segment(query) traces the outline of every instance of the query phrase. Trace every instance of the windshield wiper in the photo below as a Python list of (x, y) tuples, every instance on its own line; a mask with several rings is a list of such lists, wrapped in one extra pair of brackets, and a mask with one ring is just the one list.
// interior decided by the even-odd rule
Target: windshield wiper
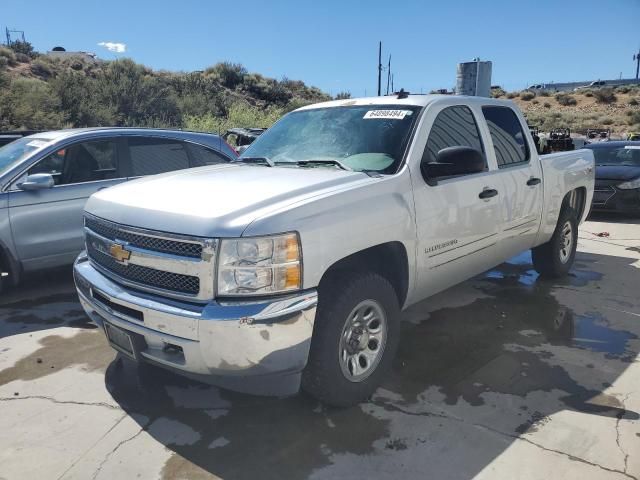
[(237, 161), (247, 163), (261, 164), (265, 164), (270, 167), (272, 167), (276, 164), (273, 161), (266, 157), (242, 157), (237, 160)]
[(347, 165), (337, 160), (329, 159), (319, 160), (321, 159), (315, 160), (302, 160), (294, 162), (296, 165), (303, 166), (316, 164), (323, 165), (323, 164), (330, 165), (334, 165), (344, 170), (349, 171), (353, 171), (353, 169)]

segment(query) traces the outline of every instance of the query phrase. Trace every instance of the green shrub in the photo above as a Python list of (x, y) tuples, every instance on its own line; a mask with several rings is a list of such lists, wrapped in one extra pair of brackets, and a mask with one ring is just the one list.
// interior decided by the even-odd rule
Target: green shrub
[(351, 97), (351, 93), (347, 91), (341, 91), (336, 94), (335, 99), (337, 100), (350, 99)]
[(533, 104), (537, 104), (535, 105), (539, 104), (539, 101), (537, 99), (535, 99), (530, 102)]
[(613, 119), (608, 117), (604, 118), (603, 118), (600, 123), (607, 126), (609, 125), (613, 125), (615, 123)]
[(637, 98), (631, 98), (629, 101), (629, 105), (632, 106), (638, 106), (639, 104), (639, 102)]
[(620, 86), (616, 88), (615, 87), (615, 92), (618, 93), (625, 94), (629, 93), (630, 89), (630, 87), (628, 86)]
[(268, 128), (284, 114), (284, 110), (277, 107), (270, 107), (263, 109), (250, 105), (245, 102), (234, 102), (229, 109), (227, 115), (223, 116), (215, 116), (211, 114), (207, 114), (199, 117), (193, 116), (186, 117), (184, 120), (184, 127), (190, 130), (201, 131), (213, 133), (223, 133), (230, 128), (235, 127), (259, 127)]
[(577, 100), (572, 96), (567, 94), (561, 93), (555, 94), (555, 98), (558, 103), (563, 106), (572, 106), (577, 105)]
[(632, 113), (627, 120), (627, 123), (630, 125), (640, 124), (640, 111), (634, 111)]
[(608, 104), (613, 103), (617, 100), (617, 98), (612, 89), (608, 88), (604, 88), (595, 91), (594, 96), (598, 103)]
[(594, 96), (592, 91), (588, 91), (584, 93), (584, 96), (587, 97), (592, 97)]
[(63, 117), (61, 112), (59, 100), (46, 83), (40, 80), (25, 78), (19, 78), (10, 82), (8, 86), (0, 97), (0, 129), (16, 128), (37, 129), (53, 129), (62, 127)]
[(29, 55), (22, 53), (19, 52), (15, 54), (17, 62), (22, 63), (28, 63), (31, 61), (31, 57), (29, 57)]
[(31, 72), (35, 75), (47, 79), (53, 75), (53, 71), (49, 62), (44, 61), (39, 58), (33, 61), (30, 67)]
[(494, 98), (499, 98), (503, 96), (505, 96), (506, 92), (501, 88), (493, 88), (495, 89), (491, 89), (491, 97)]
[(542, 90), (538, 92), (538, 95), (544, 97), (549, 97), (550, 95), (550, 93), (546, 90)]
[[(17, 54), (25, 55), (30, 58), (35, 58), (38, 54), (35, 52), (31, 43), (27, 41), (13, 41), (9, 47)], [(27, 62), (22, 62), (25, 63)]]
[(10, 49), (3, 47), (0, 46), (0, 57), (6, 58), (7, 60), (8, 65), (13, 66), (15, 66), (17, 62), (15, 52), (14, 52)]
[(248, 73), (245, 67), (238, 63), (225, 62), (221, 62), (205, 70), (205, 74), (210, 75), (219, 80), (221, 84), (228, 88), (233, 89), (244, 81), (244, 78)]
[(543, 105), (543, 107), (548, 109), (551, 108), (551, 104), (547, 102), (546, 101)]
[(531, 91), (523, 91), (521, 92), (520, 93), (520, 99), (524, 101), (528, 101), (532, 100), (536, 96), (535, 92)]

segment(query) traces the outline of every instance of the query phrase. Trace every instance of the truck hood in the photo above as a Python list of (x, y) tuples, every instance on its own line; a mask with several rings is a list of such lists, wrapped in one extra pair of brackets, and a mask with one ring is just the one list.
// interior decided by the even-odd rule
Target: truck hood
[(636, 166), (612, 165), (601, 165), (596, 167), (596, 180), (613, 180), (628, 181), (640, 177), (640, 167)]
[(359, 184), (376, 181), (364, 173), (344, 171), (331, 168), (307, 168), (271, 167), (236, 164), (223, 164), (214, 166), (178, 171), (131, 181), (100, 191), (90, 197), (84, 209), (89, 213), (121, 224), (167, 232), (206, 237), (238, 237), (252, 221), (268, 213), (319, 195), (324, 195)]

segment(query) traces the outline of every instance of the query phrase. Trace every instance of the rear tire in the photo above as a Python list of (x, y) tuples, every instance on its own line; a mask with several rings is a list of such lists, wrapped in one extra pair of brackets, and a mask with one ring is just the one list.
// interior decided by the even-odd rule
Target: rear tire
[(319, 301), (308, 363), (302, 376), (302, 389), (325, 404), (341, 407), (351, 406), (366, 400), (372, 395), (389, 369), (396, 352), (399, 338), (399, 304), (395, 290), (388, 280), (377, 273), (368, 272), (335, 274), (324, 280), (319, 293)]
[(532, 249), (532, 255), (533, 265), (535, 269), (542, 277), (549, 278), (558, 278), (566, 275), (569, 271), (573, 264), (577, 248), (578, 230), (578, 222), (575, 210), (569, 207), (563, 207), (560, 214), (556, 228), (552, 237), (548, 242)]

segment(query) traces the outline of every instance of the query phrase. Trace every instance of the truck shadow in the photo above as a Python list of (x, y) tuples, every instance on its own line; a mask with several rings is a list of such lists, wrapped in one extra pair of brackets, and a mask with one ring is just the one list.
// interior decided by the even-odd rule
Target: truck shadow
[(149, 366), (142, 369), (117, 359), (108, 366), (105, 383), (112, 396), (151, 436), (175, 453), (164, 466), (164, 477), (207, 478), (207, 472), (223, 478), (337, 478), (405, 478), (429, 471), (433, 478), (472, 478), (515, 442), (553, 422), (551, 416), (565, 411), (612, 418), (612, 422), (640, 418), (624, 406), (622, 397), (610, 394), (608, 389), (629, 367), (640, 351), (640, 327), (625, 319), (625, 310), (637, 309), (638, 299), (613, 286), (599, 288), (604, 275), (617, 278), (634, 270), (633, 259), (580, 253), (573, 271), (566, 280), (549, 282), (536, 277), (527, 254), (409, 309), (404, 315), (402, 340), (392, 373), (370, 402), (348, 409), (327, 409), (304, 395), (284, 399), (255, 397), (224, 391)]
[(88, 318), (79, 304), (77, 295), (73, 282), (71, 266), (37, 273), (27, 276), (18, 287), (10, 287), (0, 294), (0, 338), (18, 334), (27, 333), (58, 327), (66, 326), (84, 329), (92, 329), (97, 328)]

